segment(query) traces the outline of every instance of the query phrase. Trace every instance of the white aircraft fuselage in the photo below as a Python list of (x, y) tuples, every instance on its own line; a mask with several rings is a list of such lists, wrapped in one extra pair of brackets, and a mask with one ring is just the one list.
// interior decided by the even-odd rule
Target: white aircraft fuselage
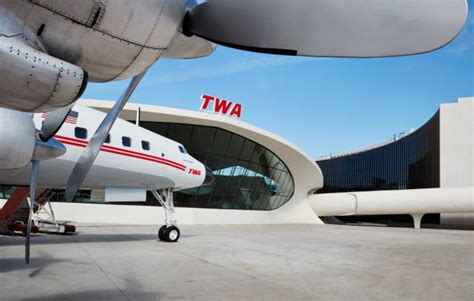
[[(177, 190), (200, 186), (205, 182), (206, 174), (206, 167), (200, 162), (187, 153), (186, 149), (179, 143), (123, 120), (118, 119), (110, 131), (110, 141), (103, 145), (98, 156), (81, 187), (85, 189), (120, 188), (143, 188), (147, 190), (156, 190), (170, 188)], [(66, 147), (66, 152), (58, 158), (43, 161), (40, 168), (38, 179), (38, 187), (62, 189), (65, 185), (65, 181), (70, 175), (79, 157), (101, 121), (104, 117), (105, 113), (83, 106), (75, 105), (61, 128), (54, 137)], [(6, 185), (29, 185), (31, 170), (31, 163), (25, 167), (17, 169), (0, 170), (0, 183)], [(40, 128), (46, 113), (36, 113), (34, 119), (36, 128)], [(131, 146), (124, 145), (123, 138), (127, 142), (129, 137)], [(88, 137), (83, 137), (85, 129)], [(15, 130), (13, 125), (11, 131)]]

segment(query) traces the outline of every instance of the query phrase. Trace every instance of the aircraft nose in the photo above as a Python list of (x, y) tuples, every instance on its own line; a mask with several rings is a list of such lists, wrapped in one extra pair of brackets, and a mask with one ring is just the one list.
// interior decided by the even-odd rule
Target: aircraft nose
[(207, 166), (205, 166), (206, 171), (206, 175), (204, 180), (203, 185), (209, 185), (213, 184), (215, 179), (213, 174), (212, 169)]

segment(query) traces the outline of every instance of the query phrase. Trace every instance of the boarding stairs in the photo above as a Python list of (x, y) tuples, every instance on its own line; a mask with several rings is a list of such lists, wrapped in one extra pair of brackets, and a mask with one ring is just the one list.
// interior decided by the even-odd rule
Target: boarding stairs
[[(27, 228), (29, 211), (28, 196), (30, 190), (29, 187), (17, 187), (11, 196), (0, 210), (0, 233), (10, 235), (21, 233), (26, 234)], [(32, 233), (42, 232), (43, 233), (70, 234), (75, 232), (75, 226), (66, 221), (59, 221), (55, 219), (54, 212), (50, 202), (51, 197), (54, 195), (54, 191), (48, 189), (38, 190), (38, 196), (35, 201), (34, 206)]]

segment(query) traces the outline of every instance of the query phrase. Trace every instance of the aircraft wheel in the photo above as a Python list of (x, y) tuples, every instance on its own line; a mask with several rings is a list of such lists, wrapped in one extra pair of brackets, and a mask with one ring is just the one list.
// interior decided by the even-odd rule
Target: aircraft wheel
[(166, 241), (169, 242), (177, 242), (180, 236), (180, 232), (178, 227), (174, 226), (169, 226), (171, 227), (166, 228), (164, 235)]
[(165, 232), (167, 228), (167, 227), (168, 226), (164, 225), (159, 229), (158, 233), (158, 237), (160, 241), (165, 241)]

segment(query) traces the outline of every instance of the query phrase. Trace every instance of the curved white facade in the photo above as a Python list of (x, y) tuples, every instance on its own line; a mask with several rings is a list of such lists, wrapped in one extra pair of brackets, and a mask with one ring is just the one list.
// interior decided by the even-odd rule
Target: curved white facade
[[(130, 103), (125, 108), (120, 117), (129, 120), (135, 120), (138, 110), (140, 110), (140, 121), (164, 122), (208, 126), (220, 128), (239, 135), (263, 146), (279, 157), (285, 164), (289, 170), (294, 180), (294, 193), (290, 200), (278, 209), (268, 211), (248, 210), (216, 209), (176, 208), (176, 217), (179, 224), (251, 224), (274, 223), (322, 223), (309, 205), (308, 199), (312, 192), (322, 187), (323, 183), (322, 172), (314, 161), (295, 145), (269, 132), (233, 118), (215, 114), (155, 106)], [(161, 223), (164, 218), (162, 207), (90, 204), (71, 204), (55, 203), (54, 207), (60, 219), (66, 219), (78, 222), (92, 223), (151, 224)], [(113, 101), (81, 100), (80, 104), (101, 110), (107, 111), (114, 105)]]

